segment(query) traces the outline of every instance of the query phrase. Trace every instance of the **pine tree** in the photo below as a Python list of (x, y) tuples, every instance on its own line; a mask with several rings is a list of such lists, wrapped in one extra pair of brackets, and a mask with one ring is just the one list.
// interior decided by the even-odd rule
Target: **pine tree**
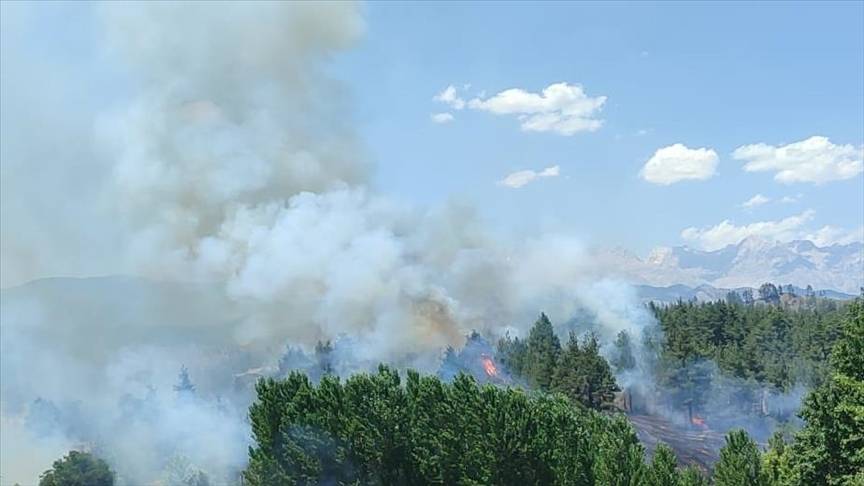
[(677, 469), (677, 459), (672, 449), (664, 443), (660, 443), (655, 450), (650, 466), (647, 468), (645, 477), (644, 486), (678, 486), (680, 478)]
[(615, 353), (611, 363), (617, 373), (633, 369), (636, 365), (636, 360), (633, 354), (631, 339), (629, 333), (625, 330), (621, 330), (614, 341)]
[(327, 342), (317, 341), (314, 352), (316, 366), (315, 373), (313, 373), (313, 379), (318, 379), (322, 376), (334, 373), (333, 352), (333, 346), (330, 340), (325, 341)]
[(787, 480), (790, 476), (790, 471), (788, 448), (784, 439), (782, 432), (778, 431), (773, 434), (768, 443), (768, 449), (762, 456), (762, 467), (765, 477), (766, 483), (773, 486), (786, 484)]
[(571, 331), (565, 348), (561, 351), (559, 359), (554, 371), (551, 387), (554, 391), (561, 393), (573, 399), (584, 403), (583, 398), (583, 392), (586, 386), (587, 381), (585, 364), (579, 341), (575, 333)]
[(525, 362), (525, 374), (533, 386), (543, 390), (549, 390), (560, 351), (560, 342), (555, 333), (552, 325), (545, 313), (542, 313), (531, 329), (527, 342), (527, 350)]
[(498, 340), (496, 357), (509, 373), (518, 376), (525, 374), (525, 363), (527, 352), (527, 345), (524, 340), (521, 340), (517, 337), (511, 339), (509, 333)]
[(763, 283), (758, 290), (760, 299), (768, 303), (774, 304), (779, 303), (779, 297), (781, 293), (775, 285), (770, 283)]
[(610, 420), (604, 427), (604, 433), (600, 436), (597, 446), (593, 468), (596, 484), (615, 486), (636, 486), (642, 483), (645, 470), (643, 459), (644, 449), (626, 418), (619, 415)]
[(188, 369), (183, 365), (178, 375), (178, 383), (173, 388), (179, 397), (188, 397), (194, 395), (196, 387), (191, 381), (188, 373)]
[(585, 387), (583, 391), (583, 398), (590, 407), (599, 409), (608, 407), (614, 399), (614, 395), (619, 389), (608, 363), (599, 353), (599, 345), (596, 335), (590, 332), (582, 344), (582, 356), (585, 378)]
[(709, 482), (700, 470), (693, 466), (685, 467), (680, 474), (679, 486), (708, 486)]
[(767, 485), (761, 469), (761, 459), (759, 450), (755, 442), (742, 430), (737, 430), (728, 433), (726, 437), (726, 445), (721, 449), (720, 458), (715, 467), (713, 476), (716, 486), (760, 486)]
[(859, 298), (848, 306), (840, 337), (831, 356), (832, 373), (828, 380), (806, 398), (800, 414), (807, 424), (797, 435), (791, 449), (793, 484), (824, 485), (852, 484), (863, 479), (861, 473), (864, 469), (864, 301)]

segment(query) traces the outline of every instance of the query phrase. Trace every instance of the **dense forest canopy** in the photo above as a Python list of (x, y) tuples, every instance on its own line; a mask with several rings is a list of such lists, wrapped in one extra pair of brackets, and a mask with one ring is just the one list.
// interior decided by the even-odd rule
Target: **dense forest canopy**
[[(450, 384), (409, 371), (403, 386), (399, 374), (383, 365), (377, 374), (356, 375), (343, 382), (327, 375), (315, 386), (302, 374), (293, 373), (284, 381), (266, 380), (257, 385), (258, 400), (250, 411), (257, 446), (250, 450), (250, 466), (243, 475), (249, 484), (319, 483), (362, 484), (623, 484), (668, 485), (706, 484), (707, 479), (694, 469), (678, 469), (672, 450), (661, 445), (648, 462), (631, 426), (622, 415), (598, 412), (616, 386), (606, 360), (599, 355), (597, 339), (590, 334), (581, 342), (573, 333), (562, 350), (547, 316), (541, 315), (524, 345), (505, 339), (498, 348), (520, 350), (511, 356), (538, 389), (554, 393), (532, 392), (479, 384), (469, 375), (461, 372)], [(736, 331), (717, 334), (708, 347), (692, 348), (699, 358), (718, 357), (726, 346), (740, 346), (749, 351), (774, 351), (791, 344), (787, 361), (817, 359), (822, 348), (835, 341), (828, 363), (815, 374), (799, 376), (775, 362), (748, 361), (748, 367), (720, 369), (781, 388), (793, 385), (796, 379), (811, 380), (819, 386), (808, 396), (801, 414), (806, 423), (789, 444), (777, 433), (766, 452), (742, 430), (729, 432), (711, 478), (716, 485), (860, 484), (864, 477), (864, 304), (859, 300), (848, 305), (841, 315), (810, 310), (794, 314), (780, 308), (746, 308), (733, 304), (679, 304), (655, 311), (665, 331), (683, 320), (679, 313), (692, 313), (687, 330), (664, 342), (663, 359), (675, 358), (687, 336), (700, 336), (715, 318)], [(801, 335), (826, 336), (807, 347)], [(833, 323), (833, 334), (824, 330)]]
[[(841, 307), (791, 309), (783, 305), (755, 306), (741, 302), (685, 303), (650, 308), (658, 318), (660, 333), (643, 336), (646, 342), (657, 346), (660, 385), (697, 397), (701, 382), (683, 370), (698, 360), (716, 360), (719, 373), (782, 390), (802, 382), (813, 387), (799, 412), (804, 426), (794, 434), (778, 430), (765, 445), (754, 440), (743, 430), (730, 430), (712, 471), (681, 466), (674, 451), (662, 443), (649, 456), (628, 419), (611, 403), (618, 386), (613, 373), (635, 367), (632, 337), (622, 332), (611, 345), (611, 364), (602, 355), (597, 337), (589, 331), (580, 337), (572, 331), (563, 347), (548, 316), (541, 315), (524, 341), (506, 336), (497, 343), (497, 364), (485, 366), (493, 347), (478, 333), (471, 333), (463, 350), (446, 349), (438, 376), (426, 376), (381, 365), (375, 373), (358, 373), (344, 380), (330, 373), (331, 343), (320, 343), (312, 359), (289, 347), (279, 369), (285, 376), (259, 380), (249, 415), (254, 440), (247, 467), (235, 481), (248, 485), (312, 484), (503, 484), (696, 485), (858, 485), (864, 481), (864, 302), (860, 299)], [(114, 474), (95, 456), (73, 451), (42, 475), (42, 486), (89, 484), (89, 477), (101, 484), (113, 484)], [(185, 464), (173, 465), (175, 483), (202, 486), (211, 483), (206, 474)], [(177, 393), (195, 393), (185, 368), (178, 377)], [(512, 374), (504, 384), (498, 368)], [(471, 363), (479, 356), (480, 367), (472, 370)], [(742, 364), (728, 358), (738, 352)]]

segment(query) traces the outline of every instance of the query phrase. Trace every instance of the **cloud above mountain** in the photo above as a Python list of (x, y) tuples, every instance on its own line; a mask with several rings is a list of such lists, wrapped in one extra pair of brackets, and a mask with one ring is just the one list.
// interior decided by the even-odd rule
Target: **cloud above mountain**
[(864, 241), (864, 229), (858, 228), (851, 230), (828, 225), (824, 226), (817, 230), (813, 230), (808, 224), (814, 220), (815, 212), (811, 209), (798, 214), (778, 220), (760, 221), (748, 224), (738, 225), (727, 219), (715, 225), (700, 228), (694, 227), (688, 227), (681, 232), (681, 237), (687, 242), (707, 251), (717, 250), (737, 243), (751, 236), (756, 236), (772, 241), (787, 242), (795, 240), (809, 240), (820, 246)]
[(846, 244), (864, 241), (864, 225), (854, 229), (845, 229), (830, 225), (826, 225), (821, 228), (807, 235), (806, 238), (819, 246), (827, 246), (837, 244)]
[(732, 154), (734, 159), (745, 161), (744, 170), (750, 172), (775, 172), (774, 179), (779, 182), (788, 184), (806, 182), (818, 184), (834, 181), (850, 179), (864, 172), (864, 146), (855, 147), (851, 144), (839, 145), (832, 143), (827, 137), (814, 136), (804, 140), (784, 145), (777, 146), (760, 143), (738, 147)]
[(683, 230), (680, 235), (684, 240), (694, 244), (705, 250), (716, 250), (732, 244), (736, 244), (749, 236), (759, 236), (767, 239), (781, 241), (790, 241), (802, 236), (802, 230), (805, 224), (813, 220), (816, 211), (808, 210), (798, 215), (791, 216), (777, 221), (762, 221), (738, 226), (729, 220), (724, 220), (716, 225), (702, 228), (690, 227)]

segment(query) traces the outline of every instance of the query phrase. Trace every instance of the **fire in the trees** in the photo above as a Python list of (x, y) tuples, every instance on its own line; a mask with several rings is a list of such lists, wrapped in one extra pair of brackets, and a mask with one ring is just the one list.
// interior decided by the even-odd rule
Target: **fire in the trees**
[(496, 366), (493, 360), (489, 356), (484, 354), (481, 357), (483, 368), (488, 377), (494, 377), (498, 376), (498, 371)]

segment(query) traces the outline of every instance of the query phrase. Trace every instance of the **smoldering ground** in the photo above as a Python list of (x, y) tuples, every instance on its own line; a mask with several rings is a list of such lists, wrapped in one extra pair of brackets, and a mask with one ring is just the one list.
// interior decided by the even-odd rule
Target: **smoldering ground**
[[(360, 40), (365, 30), (361, 5), (350, 3), (218, 3), (191, 2), (73, 6), (2, 4), (2, 220), (2, 386), (3, 444), (2, 481), (28, 483), (69, 447), (93, 447), (107, 458), (126, 483), (171, 482), (167, 468), (205, 469), (215, 481), (226, 481), (244, 465), (249, 432), (245, 417), (249, 389), (237, 391), (235, 375), (253, 367), (274, 367), (286, 341), (310, 348), (317, 340), (342, 339), (350, 343), (350, 362), (391, 362), (435, 372), (444, 346), (460, 346), (472, 328), (494, 338), (507, 331), (524, 332), (541, 309), (560, 322), (587, 308), (606, 343), (623, 329), (638, 337), (651, 320), (628, 286), (604, 278), (606, 271), (586, 256), (578, 237), (550, 233), (514, 242), (492, 233), (468, 207), (411, 208), (374, 190), (370, 159), (352, 128), (349, 89), (326, 75), (327, 61)], [(68, 60), (75, 50), (48, 32), (55, 16), (64, 16), (96, 38), (99, 51), (77, 65)], [(197, 387), (194, 398), (181, 399), (173, 389), (181, 365), (187, 366)], [(128, 275), (93, 279), (34, 280), (44, 276)]]

